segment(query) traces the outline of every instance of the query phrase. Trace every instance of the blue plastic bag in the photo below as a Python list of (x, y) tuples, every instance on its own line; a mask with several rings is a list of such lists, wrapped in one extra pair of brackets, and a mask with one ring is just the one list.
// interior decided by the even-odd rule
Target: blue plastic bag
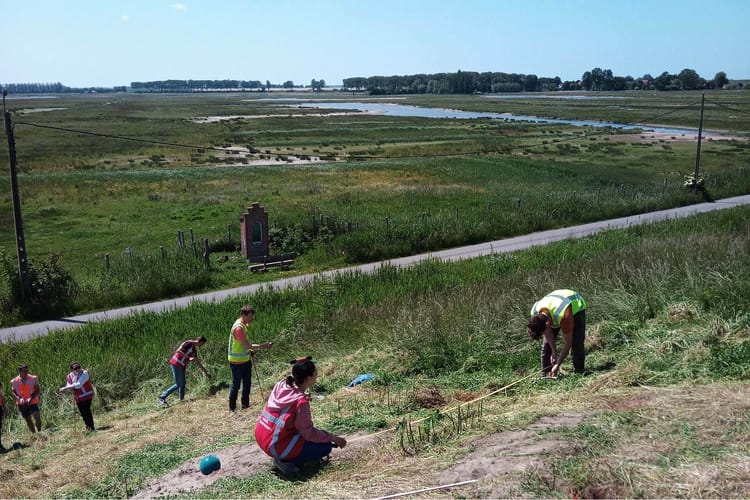
[(374, 375), (370, 373), (365, 373), (367, 374), (362, 374), (357, 376), (348, 386), (350, 388), (370, 380), (374, 377)]

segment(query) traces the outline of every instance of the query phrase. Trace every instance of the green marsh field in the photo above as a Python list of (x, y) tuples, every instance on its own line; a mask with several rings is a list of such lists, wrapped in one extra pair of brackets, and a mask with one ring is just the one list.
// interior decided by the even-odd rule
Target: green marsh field
[[(30, 341), (0, 344), (0, 373), (7, 401), (15, 365), (24, 361), (41, 378), (43, 431), (32, 437), (13, 407), (3, 421), (3, 445), (21, 443), (21, 448), (0, 455), (4, 473), (0, 497), (125, 498), (144, 491), (190, 460), (236, 448), (241, 456), (257, 457), (252, 431), (267, 390), (287, 372), (289, 358), (312, 355), (320, 373), (312, 412), (317, 425), (353, 439), (324, 466), (305, 469), (300, 479), (283, 481), (263, 456), (249, 473), (225, 459), (221, 478), (172, 496), (195, 498), (375, 497), (446, 484), (459, 471), (482, 479), (473, 485), (427, 493), (423, 497), (746, 498), (750, 495), (750, 370), (750, 208), (741, 207), (456, 263), (425, 262), (408, 269), (384, 267), (372, 275), (347, 274), (283, 291), (266, 290), (218, 304), (199, 304), (161, 314), (140, 314), (50, 334)], [(62, 309), (78, 312), (232, 286), (704, 201), (750, 193), (750, 92), (707, 93), (703, 127), (716, 133), (703, 137), (700, 168), (707, 190), (695, 193), (682, 185), (695, 168), (696, 142), (693, 136), (484, 119), (464, 120), (396, 117), (295, 107), (310, 100), (373, 101), (372, 97), (337, 94), (247, 95), (95, 95), (12, 101), (26, 238), (31, 261), (68, 272), (77, 288)], [(400, 97), (389, 102), (430, 107), (697, 128), (701, 97), (700, 93), (586, 94), (587, 99), (456, 97)], [(574, 375), (568, 361), (557, 381), (538, 380), (539, 345), (526, 337), (525, 324), (531, 303), (553, 288), (578, 289), (587, 300), (586, 376)], [(225, 352), (229, 327), (244, 302), (257, 308), (256, 341), (274, 341), (274, 349), (258, 355), (250, 410), (227, 416), (226, 397), (230, 375)], [(254, 200), (268, 209), (275, 253), (298, 252), (293, 270), (254, 275), (235, 249), (239, 217)], [(172, 382), (166, 360), (180, 340), (199, 335), (209, 338), (200, 355), (213, 377), (188, 369), (187, 401), (158, 409), (155, 397)], [(89, 369), (97, 389), (94, 411), (99, 431), (86, 434), (69, 396), (56, 393), (73, 358)], [(9, 182), (3, 188), (0, 234), (8, 275), (15, 258)], [(178, 229), (212, 241), (210, 269), (175, 247)], [(491, 442), (515, 443), (520, 431), (544, 440), (546, 449), (519, 444), (492, 455)], [(10, 283), (3, 292), (3, 326), (25, 320), (12, 303)], [(534, 458), (520, 471), (499, 470), (503, 457)], [(361, 373), (373, 373), (373, 381), (349, 390), (345, 386)], [(364, 447), (354, 439), (376, 433), (383, 438)], [(124, 257), (128, 246), (136, 257), (133, 271)], [(110, 254), (113, 268), (104, 270), (103, 255)], [(167, 264), (159, 258), (159, 245), (168, 250)], [(201, 476), (193, 469), (182, 481)]]
[[(272, 92), (268, 94), (138, 95), (126, 94), (57, 96), (53, 99), (9, 99), (14, 115), (20, 191), (27, 250), (37, 268), (68, 272), (73, 282), (65, 302), (50, 307), (47, 316), (76, 313), (233, 286), (276, 277), (250, 275), (239, 253), (239, 217), (253, 201), (261, 202), (270, 215), (271, 254), (298, 253), (293, 272), (302, 273), (491, 240), (546, 229), (693, 203), (702, 198), (683, 188), (684, 176), (694, 172), (697, 140), (690, 134), (649, 134), (615, 129), (481, 119), (468, 120), (389, 116), (323, 109), (327, 101), (395, 103), (449, 109), (698, 128), (701, 94), (685, 92), (586, 94), (571, 98), (500, 99), (483, 96), (371, 97), (337, 92), (292, 94)], [(717, 92), (707, 94), (700, 170), (714, 199), (749, 192), (748, 92)], [(0, 241), (6, 266), (13, 268), (15, 242), (9, 182), (3, 182)], [(201, 254), (203, 237), (211, 243), (210, 271), (177, 251), (177, 233), (191, 231)], [(13, 306), (11, 285), (0, 291), (2, 325), (23, 321), (23, 313)], [(132, 270), (125, 248), (131, 248), (137, 272)], [(111, 269), (105, 270), (104, 255), (110, 255)], [(162, 260), (159, 246), (164, 248), (169, 262)], [(320, 108), (299, 107), (317, 101)], [(7, 159), (5, 142), (0, 155)]]

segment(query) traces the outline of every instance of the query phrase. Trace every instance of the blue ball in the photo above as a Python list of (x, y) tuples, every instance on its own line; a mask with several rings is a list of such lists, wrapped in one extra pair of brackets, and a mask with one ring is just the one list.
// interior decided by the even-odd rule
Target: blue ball
[(205, 475), (211, 474), (211, 473), (220, 469), (221, 465), (220, 460), (214, 455), (206, 455), (200, 462), (200, 471)]

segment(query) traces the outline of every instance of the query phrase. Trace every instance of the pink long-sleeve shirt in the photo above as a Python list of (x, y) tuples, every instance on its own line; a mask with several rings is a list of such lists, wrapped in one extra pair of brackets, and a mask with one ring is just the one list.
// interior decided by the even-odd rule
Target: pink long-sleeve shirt
[(297, 412), (294, 418), (295, 427), (302, 437), (307, 441), (318, 443), (327, 443), (332, 441), (332, 435), (326, 431), (315, 428), (312, 422), (311, 412), (307, 395), (295, 386), (290, 387), (285, 380), (281, 380), (274, 387), (267, 403), (267, 408), (271, 411), (280, 411), (292, 405), (302, 398), (304, 398), (297, 407)]

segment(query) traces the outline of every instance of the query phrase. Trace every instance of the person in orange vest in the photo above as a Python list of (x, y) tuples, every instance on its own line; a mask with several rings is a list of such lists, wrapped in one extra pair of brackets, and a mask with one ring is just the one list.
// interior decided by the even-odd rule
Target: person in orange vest
[[(16, 399), (16, 404), (29, 429), (33, 433), (42, 430), (40, 411), (38, 406), (39, 402), (39, 386), (37, 376), (30, 374), (27, 365), (23, 364), (18, 367), (19, 375), (11, 380), (11, 385), (12, 391)], [(34, 418), (32, 422), (32, 415)]]
[(182, 342), (176, 350), (170, 360), (171, 367), (174, 379), (174, 384), (160, 394), (158, 401), (163, 406), (168, 406), (166, 399), (169, 395), (179, 389), (179, 397), (180, 401), (184, 401), (186, 380), (185, 376), (186, 367), (189, 362), (194, 362), (205, 374), (208, 379), (211, 379), (210, 375), (198, 357), (197, 348), (205, 344), (207, 339), (204, 335), (196, 339), (188, 339)]
[(68, 391), (72, 391), (75, 402), (88, 431), (93, 432), (95, 428), (91, 407), (94, 395), (94, 388), (90, 379), (89, 372), (81, 367), (79, 362), (74, 361), (70, 365), (71, 370), (66, 379), (67, 384), (59, 389), (61, 392)]
[(255, 432), (256, 441), (263, 451), (270, 456), (276, 469), (286, 475), (295, 474), (304, 462), (319, 460), (329, 455), (334, 446), (342, 448), (346, 446), (346, 439), (314, 427), (311, 416), (309, 398), (306, 391), (315, 384), (318, 375), (315, 365), (310, 357), (304, 357), (291, 361), (293, 366), (291, 375), (280, 381), (274, 386), (267, 403), (256, 425)]
[(3, 417), (6, 412), (6, 408), (3, 391), (2, 387), (2, 383), (0, 381), (0, 452), (6, 451), (6, 448), (2, 444), (2, 439)]

